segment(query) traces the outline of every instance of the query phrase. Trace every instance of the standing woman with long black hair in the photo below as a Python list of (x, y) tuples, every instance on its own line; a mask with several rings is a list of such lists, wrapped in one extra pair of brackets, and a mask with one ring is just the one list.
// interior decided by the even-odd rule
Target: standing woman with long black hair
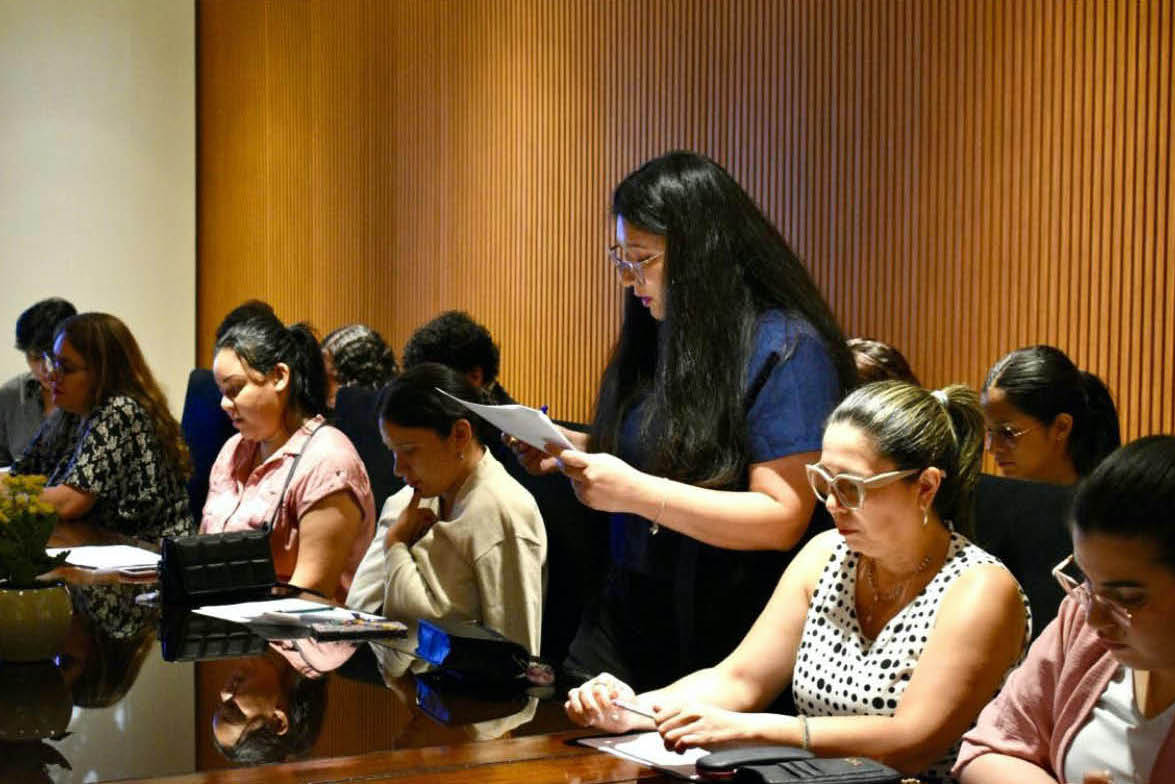
[(590, 435), (567, 433), (575, 447), (554, 457), (512, 441), (523, 463), (534, 472), (563, 470), (583, 503), (610, 514), (610, 564), (599, 603), (586, 611), (566, 665), (573, 675), (590, 676), (606, 670), (645, 689), (719, 660), (748, 630), (774, 588), (792, 553), (810, 532), (816, 504), (806, 485), (804, 465), (818, 459), (824, 420), (856, 377), (843, 333), (810, 276), (774, 226), (726, 171), (703, 155), (675, 151), (646, 163), (619, 184), (612, 199), (617, 241), (608, 252), (626, 289), (623, 327), (602, 381)]

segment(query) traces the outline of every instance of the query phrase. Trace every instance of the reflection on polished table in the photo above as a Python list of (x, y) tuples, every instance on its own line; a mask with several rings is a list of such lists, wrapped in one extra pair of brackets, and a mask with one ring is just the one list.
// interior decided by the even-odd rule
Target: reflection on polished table
[(571, 739), (590, 733), (581, 730), (560, 733), (383, 752), (237, 770), (226, 776), (224, 771), (162, 778), (132, 780), (140, 784), (154, 782), (172, 784), (256, 784), (279, 781), (285, 784), (319, 784), (361, 781), (367, 784), (396, 781), (431, 782), (438, 784), (491, 784), (521, 782), (529, 784), (598, 784), (626, 782), (663, 782), (672, 780), (640, 765), (571, 743)]
[[(442, 782), (611, 782), (663, 780), (653, 770), (569, 742), (591, 732), (572, 728), (562, 709), (561, 691), (537, 696), (472, 694), (444, 689), (405, 670), (412, 658), (383, 645), (355, 643), (342, 656), (324, 655), (309, 641), (265, 641), (245, 627), (216, 621), (237, 630), (229, 635), (209, 633), (208, 619), (136, 603), (136, 596), (157, 587), (145, 581), (69, 567), (53, 574), (69, 585), (75, 613), (66, 650), (56, 661), (32, 665), (0, 664), (0, 781), (5, 784), (125, 781), (178, 783), (387, 781), (405, 779)], [(310, 684), (321, 696), (310, 704), (308, 742), (285, 761), (233, 762), (219, 749), (242, 727), (256, 727), (248, 701), (239, 697), (245, 682), (268, 683)], [(54, 537), (54, 547), (96, 543), (94, 532), (79, 526)], [(101, 538), (101, 543), (126, 543), (125, 539)]]

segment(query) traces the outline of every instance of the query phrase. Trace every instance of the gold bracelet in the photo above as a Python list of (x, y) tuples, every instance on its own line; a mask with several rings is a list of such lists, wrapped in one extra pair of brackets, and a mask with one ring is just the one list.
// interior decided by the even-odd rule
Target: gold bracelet
[(667, 495), (663, 490), (661, 497), (659, 508), (657, 513), (650, 525), (650, 535), (655, 535), (659, 532), (660, 528), (659, 522), (664, 512), (666, 504)]
[(801, 715), (797, 717), (801, 723), (802, 739), (802, 749), (806, 750), (810, 750), (811, 746), (809, 728), (806, 716)]

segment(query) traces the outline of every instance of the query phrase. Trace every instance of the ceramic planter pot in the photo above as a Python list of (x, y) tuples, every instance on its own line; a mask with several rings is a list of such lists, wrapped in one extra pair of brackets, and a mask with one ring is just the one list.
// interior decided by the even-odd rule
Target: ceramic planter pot
[(72, 606), (68, 591), (62, 583), (31, 587), (0, 587), (0, 662), (28, 662), (48, 660), (62, 652), (72, 616)]

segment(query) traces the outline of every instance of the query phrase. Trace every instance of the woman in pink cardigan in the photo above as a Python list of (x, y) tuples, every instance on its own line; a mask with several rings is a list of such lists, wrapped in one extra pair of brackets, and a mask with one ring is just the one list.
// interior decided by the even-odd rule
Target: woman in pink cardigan
[(975, 728), (966, 735), (953, 773), (964, 784), (1057, 784), (1162, 783), (1175, 781), (1175, 745), (1171, 731), (1175, 710), (1175, 436), (1153, 436), (1135, 441), (1113, 453), (1079, 486), (1072, 510), (1073, 555), (1054, 572), (1067, 594), (1057, 617), (1033, 645), (1024, 664), (1010, 676), (998, 697), (984, 709)]

